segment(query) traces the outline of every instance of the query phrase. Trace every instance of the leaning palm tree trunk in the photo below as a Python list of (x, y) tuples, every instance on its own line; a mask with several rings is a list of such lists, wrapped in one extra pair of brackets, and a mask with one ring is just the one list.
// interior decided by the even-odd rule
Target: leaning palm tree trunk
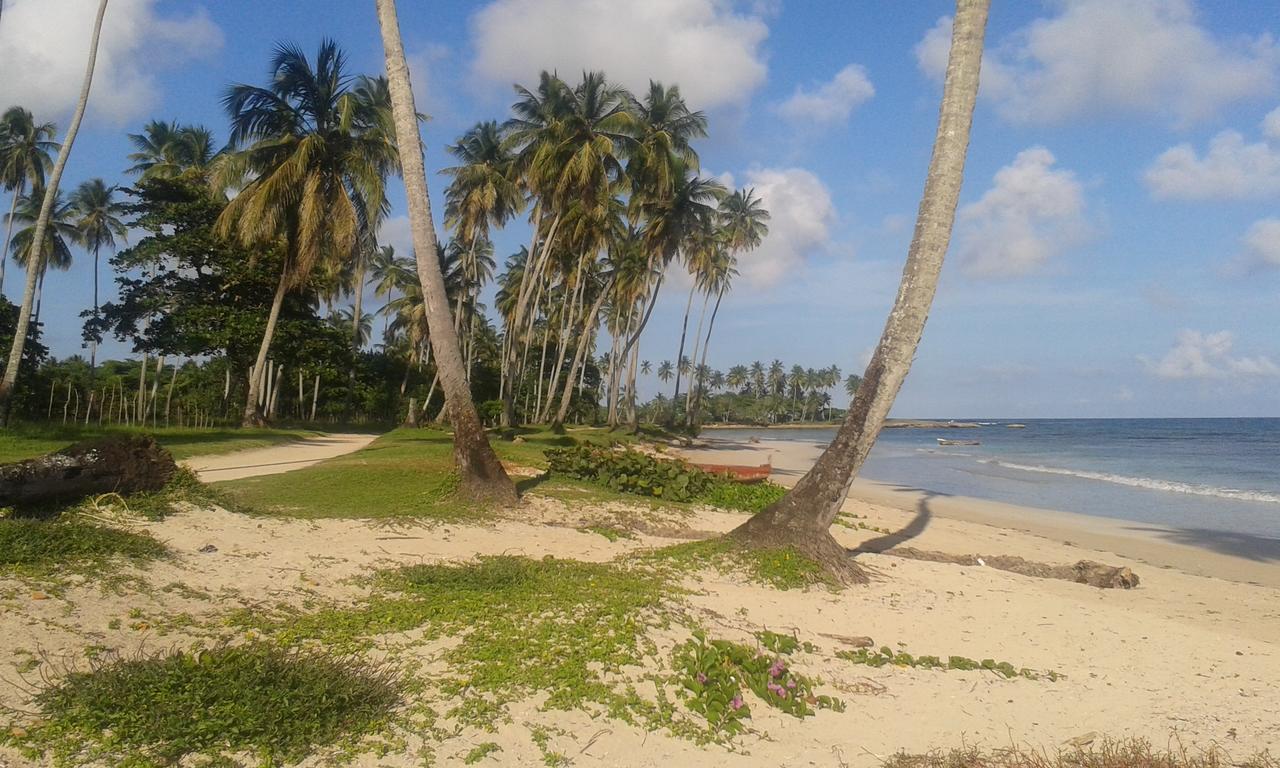
[(553, 430), (558, 431), (562, 428), (570, 407), (574, 390), (573, 383), (581, 371), (585, 371), (584, 361), (593, 339), (599, 313), (609, 294), (614, 280), (610, 278), (604, 285), (592, 306), (584, 323), (577, 347), (562, 394), (558, 411), (552, 423)]
[(263, 384), (266, 379), (267, 359), (289, 282), (289, 271), (287, 267), (282, 271), (269, 313), (255, 364), (250, 370), (246, 402), (242, 417), (242, 426), (247, 427), (263, 426), (265, 421), (262, 415), (263, 411), (260, 405)]
[(2, 292), (5, 273), (5, 264), (6, 260), (3, 257), (8, 254), (12, 236), (13, 225), (18, 201), (25, 189), (25, 178), (20, 178), (18, 184), (13, 191), (9, 215), (7, 220), (6, 231), (3, 247), (0, 251), (0, 292)]
[(926, 322), (950, 238), (961, 185), (978, 85), (984, 35), (990, 0), (958, 0), (937, 134), (914, 233), (896, 300), (844, 423), (812, 469), (782, 499), (751, 518), (729, 535), (751, 546), (774, 547), (790, 545), (822, 562), (832, 573), (846, 581), (865, 581), (865, 576), (828, 531), (848, 493), (854, 476), (865, 460), (908, 373)]
[[(707, 352), (718, 312), (725, 290), (721, 289), (718, 293), (707, 329), (707, 333), (702, 348), (701, 360), (699, 364), (699, 369), (705, 369)], [(690, 427), (697, 428), (701, 424), (700, 414), (703, 391), (700, 387), (694, 399), (689, 421)]]
[(431, 215), (422, 145), (407, 63), (401, 39), (395, 0), (375, 0), (383, 41), (389, 87), (405, 186), (418, 271), (436, 364), (449, 409), (454, 433), (454, 453), (461, 479), (461, 489), (470, 497), (501, 504), (514, 504), (517, 500), (516, 489), (489, 443), (481, 424), (468, 387), (464, 363), (451, 319), (443, 277), (436, 257), (437, 242)]
[(682, 363), (686, 340), (689, 316), (696, 287), (696, 280), (690, 290), (683, 319), (682, 330), (678, 352), (676, 359), (676, 372), (675, 383), (672, 400), (669, 424), (675, 424), (677, 403), (679, 396), (682, 374)]
[[(86, 109), (91, 88), (100, 37), (108, 0), (100, 0), (91, 38), (87, 67), (78, 103), (47, 185), (32, 240), (30, 253), (39, 254), (43, 252), (55, 197)], [(23, 302), (16, 324), (12, 346), (3, 378), (0, 382), (0, 427), (8, 426), (12, 402), (12, 397), (27, 338), (39, 269), (33, 258), (27, 271)]]

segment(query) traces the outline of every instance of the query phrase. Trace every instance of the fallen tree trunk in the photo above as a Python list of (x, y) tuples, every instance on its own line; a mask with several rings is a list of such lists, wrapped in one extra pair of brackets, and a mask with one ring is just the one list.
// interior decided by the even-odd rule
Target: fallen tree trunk
[(149, 436), (113, 437), (79, 443), (62, 450), (22, 462), (0, 465), (0, 505), (18, 508), (43, 505), (48, 503), (72, 501), (94, 495), (113, 492), (125, 495), (138, 492), (159, 490), (173, 477), (177, 468), (172, 456)]
[(997, 555), (959, 555), (915, 549), (910, 547), (895, 547), (883, 551), (882, 554), (923, 561), (948, 563), (966, 566), (984, 566), (1032, 577), (1060, 579), (1102, 588), (1131, 589), (1138, 586), (1140, 579), (1128, 567), (1107, 565), (1083, 559), (1072, 565), (1056, 565), (1034, 562), (1017, 556)]

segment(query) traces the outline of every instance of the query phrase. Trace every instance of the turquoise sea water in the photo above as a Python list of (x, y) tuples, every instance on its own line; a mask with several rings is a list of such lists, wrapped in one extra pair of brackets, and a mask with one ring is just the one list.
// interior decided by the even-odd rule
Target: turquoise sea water
[[(1021, 420), (1026, 429), (1007, 429), (1008, 421), (973, 419), (985, 425), (978, 429), (885, 429), (861, 474), (868, 479), (956, 495), (1169, 526), (1187, 536), (1221, 540), (1201, 542), (1254, 557), (1280, 560), (1280, 418), (1248, 419), (1111, 419)], [(774, 428), (761, 430), (733, 430), (732, 437), (807, 441), (826, 446), (835, 430)], [(980, 440), (979, 446), (938, 446), (937, 437)]]

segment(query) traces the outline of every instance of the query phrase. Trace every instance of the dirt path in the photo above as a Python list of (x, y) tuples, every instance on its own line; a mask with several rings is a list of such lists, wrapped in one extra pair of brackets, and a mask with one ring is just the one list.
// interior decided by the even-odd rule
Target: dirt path
[(377, 435), (354, 433), (333, 433), (295, 442), (265, 448), (240, 451), (227, 454), (192, 457), (182, 462), (196, 472), (205, 483), (282, 473), (306, 467), (327, 459), (353, 452), (364, 447), (376, 439)]

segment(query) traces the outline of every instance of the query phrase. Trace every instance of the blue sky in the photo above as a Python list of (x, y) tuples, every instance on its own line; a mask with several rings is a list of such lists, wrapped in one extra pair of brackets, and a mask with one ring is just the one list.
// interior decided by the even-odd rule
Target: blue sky
[[(1018, 3), (996, 0), (957, 229), (928, 329), (895, 413), (912, 416), (1280, 416), (1280, 20), (1273, 3), (1172, 0), (1089, 0)], [(709, 113), (711, 136), (699, 145), (704, 171), (759, 189), (775, 214), (773, 233), (760, 250), (742, 257), (742, 275), (722, 309), (709, 357), (714, 368), (759, 360), (860, 370), (874, 344), (896, 287), (933, 138), (951, 3), (803, 0), (615, 0), (507, 0), (421, 3), (401, 0), (401, 16), (421, 107), (433, 116), (425, 129), (431, 171), (449, 164), (441, 148), (475, 121), (506, 117), (513, 82), (535, 82), (539, 69), (601, 69), (633, 88), (650, 78), (678, 82), (693, 105)], [(92, 106), (65, 180), (70, 186), (94, 175), (125, 184), (126, 135), (153, 116), (226, 128), (219, 97), (230, 82), (263, 82), (272, 45), (284, 39), (311, 51), (326, 34), (343, 43), (355, 72), (379, 72), (382, 58), (371, 1), (113, 0)], [(0, 106), (19, 103), (64, 124), (78, 84), (92, 0), (7, 0), (0, 33)], [(49, 275), (44, 305), (49, 343), (60, 357), (79, 352), (78, 313), (90, 303), (90, 269), (84, 258), (70, 272)], [(674, 359), (687, 283), (674, 274), (642, 343), (643, 359)], [(527, 240), (527, 227), (518, 222), (494, 238), (501, 258)], [(383, 239), (408, 244), (400, 199)], [(3, 289), (12, 298), (22, 285), (12, 264)], [(442, 179), (429, 178), (438, 209)]]

